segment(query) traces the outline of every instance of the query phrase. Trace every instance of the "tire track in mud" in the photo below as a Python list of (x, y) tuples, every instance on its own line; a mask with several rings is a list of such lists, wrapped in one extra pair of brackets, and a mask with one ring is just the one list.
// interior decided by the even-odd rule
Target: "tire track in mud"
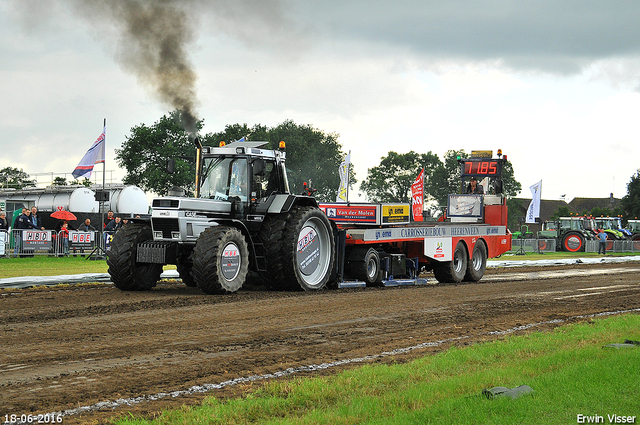
[[(19, 291), (0, 298), (0, 322), (6, 330), (0, 337), (0, 344), (6, 348), (0, 356), (0, 411), (21, 413), (63, 411), (83, 406), (96, 406), (108, 400), (134, 400), (143, 395), (145, 402), (126, 409), (152, 413), (173, 404), (198, 401), (203, 395), (179, 393), (179, 397), (156, 397), (176, 389), (209, 388), (218, 395), (248, 389), (254, 381), (244, 380), (251, 376), (280, 377), (288, 371), (305, 375), (313, 375), (359, 363), (349, 359), (366, 359), (371, 362), (402, 361), (445, 349), (452, 345), (465, 345), (498, 338), (507, 333), (546, 329), (602, 312), (628, 311), (635, 315), (640, 305), (637, 264), (623, 267), (617, 264), (605, 275), (566, 277), (556, 279), (486, 282), (480, 284), (403, 288), (375, 288), (307, 293), (245, 291), (229, 296), (207, 296), (178, 284), (166, 283), (149, 292), (124, 293), (109, 287), (72, 290)], [(555, 299), (585, 292), (588, 288), (603, 288), (617, 291), (577, 298)], [(87, 421), (87, 412), (71, 416), (64, 423)], [(97, 411), (89, 415), (114, 415), (109, 406), (107, 412)], [(215, 386), (226, 382), (236, 382), (219, 388)]]

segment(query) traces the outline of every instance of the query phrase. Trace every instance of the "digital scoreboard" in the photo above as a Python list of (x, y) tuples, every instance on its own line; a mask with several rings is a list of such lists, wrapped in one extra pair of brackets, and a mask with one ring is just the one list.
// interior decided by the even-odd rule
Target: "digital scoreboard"
[(470, 176), (481, 177), (498, 177), (501, 175), (502, 163), (502, 159), (469, 158), (459, 160), (461, 163), (461, 176), (464, 177)]

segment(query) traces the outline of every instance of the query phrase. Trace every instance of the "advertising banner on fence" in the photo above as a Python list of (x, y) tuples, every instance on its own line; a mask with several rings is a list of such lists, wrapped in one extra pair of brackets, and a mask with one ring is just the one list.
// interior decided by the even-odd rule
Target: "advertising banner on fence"
[(22, 230), (22, 247), (23, 251), (42, 250), (48, 250), (52, 247), (51, 239), (51, 231)]
[(95, 239), (94, 236), (94, 232), (73, 231), (69, 231), (69, 240), (71, 247), (87, 248), (91, 247)]

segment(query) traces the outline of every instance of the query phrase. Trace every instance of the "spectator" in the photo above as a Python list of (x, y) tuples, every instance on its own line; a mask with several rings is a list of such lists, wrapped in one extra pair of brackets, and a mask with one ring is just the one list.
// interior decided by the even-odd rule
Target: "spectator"
[(117, 216), (113, 220), (108, 223), (105, 228), (105, 231), (110, 232), (115, 232), (121, 228), (122, 224), (121, 217)]
[(73, 230), (77, 230), (66, 220), (61, 220), (56, 224), (55, 231), (58, 232), (62, 229), (62, 228), (65, 223), (66, 225), (67, 229)]
[(31, 220), (33, 224), (36, 229), (44, 230), (46, 229), (42, 226), (42, 222), (40, 218), (37, 214), (37, 209), (34, 205), (31, 209)]
[(0, 211), (0, 231), (5, 230), (8, 232), (9, 228), (9, 223), (7, 219), (6, 218), (6, 214), (4, 211)]
[(38, 229), (33, 223), (31, 220), (31, 210), (24, 208), (23, 209), (23, 214), (19, 217), (18, 218), (16, 227), (19, 229)]
[(596, 235), (599, 241), (598, 254), (603, 253), (601, 254), (606, 255), (607, 236), (608, 236), (606, 232), (602, 231)]
[[(5, 245), (5, 243), (9, 240), (8, 236), (9, 228), (9, 223), (7, 219), (6, 218), (6, 214), (4, 211), (0, 211), (0, 236), (2, 236), (2, 232), (5, 231), (7, 232), (6, 235), (1, 238), (0, 239), (0, 244)], [(5, 247), (1, 245), (0, 250), (2, 253), (1, 257), (5, 257), (6, 255)]]
[(93, 226), (91, 225), (91, 221), (88, 217), (87, 219), (85, 219), (84, 223), (79, 226), (78, 230), (81, 231), (89, 232), (90, 231), (96, 231), (97, 229)]
[(37, 229), (32, 222), (30, 216), (31, 212), (28, 208), (23, 208), (23, 214), (19, 216), (16, 222), (16, 226), (15, 228), (19, 230), (14, 233), (15, 239), (15, 243), (14, 254), (22, 256), (24, 249), (22, 245), (22, 231), (28, 229)]
[(103, 224), (103, 229), (106, 229), (106, 227), (110, 222), (114, 220), (114, 214), (112, 210), (109, 210)]
[(69, 239), (68, 222), (65, 221), (62, 225), (62, 226), (58, 234), (60, 238), (60, 241), (64, 250), (64, 255), (68, 257), (69, 251)]

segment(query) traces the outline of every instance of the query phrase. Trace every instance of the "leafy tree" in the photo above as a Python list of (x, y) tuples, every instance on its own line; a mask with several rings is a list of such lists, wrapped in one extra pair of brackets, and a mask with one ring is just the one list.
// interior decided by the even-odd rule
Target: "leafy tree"
[(67, 184), (66, 178), (64, 177), (55, 177), (53, 181), (53, 185), (58, 186), (66, 186)]
[(30, 175), (22, 170), (12, 167), (6, 167), (0, 171), (0, 187), (6, 188), (10, 188), (21, 189), (26, 187), (35, 185), (35, 181), (32, 179), (30, 179)]
[(425, 201), (440, 201), (435, 190), (443, 185), (442, 163), (437, 156), (431, 152), (424, 154), (419, 154), (413, 151), (403, 154), (390, 151), (386, 157), (382, 157), (380, 165), (369, 169), (367, 178), (361, 183), (360, 188), (365, 194), (368, 200), (372, 202), (398, 202), (409, 203), (411, 199), (410, 190), (411, 186), (424, 166), (425, 172)]
[[(448, 195), (462, 192), (461, 169), (458, 159), (468, 157), (464, 150), (450, 150), (445, 153), (443, 162), (432, 151), (425, 154), (418, 154), (412, 151), (406, 154), (388, 153), (387, 157), (383, 157), (379, 166), (369, 169), (367, 179), (359, 186), (371, 202), (409, 202), (410, 187), (423, 166), (425, 167), (425, 204), (431, 203), (443, 208), (447, 203)], [(503, 192), (507, 198), (515, 197), (521, 190), (521, 184), (514, 179), (512, 166), (510, 162), (506, 161), (503, 166), (502, 174), (503, 184)]]
[(71, 185), (82, 185), (86, 187), (91, 187), (92, 183), (90, 179), (85, 177), (82, 182), (76, 179), (70, 182)]
[(571, 215), (571, 213), (568, 205), (564, 205), (560, 207), (550, 216), (549, 220), (553, 220), (557, 219), (561, 217), (567, 217)]
[[(195, 182), (195, 164), (184, 158), (195, 157), (195, 146), (181, 123), (180, 112), (176, 110), (162, 117), (152, 127), (141, 124), (131, 129), (131, 135), (127, 137), (121, 148), (115, 150), (118, 165), (125, 168), (127, 173), (123, 180), (125, 184), (137, 185), (144, 190), (156, 193), (163, 197), (174, 185), (186, 189), (188, 193), (193, 193)], [(172, 174), (167, 171), (167, 160), (175, 157), (175, 170)], [(203, 122), (199, 121), (195, 124), (198, 130), (202, 128)]]
[(629, 183), (627, 185), (627, 193), (621, 200), (621, 206), (625, 220), (634, 219), (640, 216), (640, 168), (631, 178)]
[[(272, 128), (257, 124), (250, 128), (247, 124), (227, 125), (223, 132), (208, 135), (208, 139), (212, 142), (211, 146), (217, 146), (220, 141), (232, 142), (243, 137), (255, 141), (268, 141), (267, 149), (277, 149), (280, 141), (285, 141), (286, 147), (286, 164), (290, 189), (292, 193), (302, 193), (304, 181), (317, 190), (315, 196), (321, 201), (335, 201), (340, 182), (337, 168), (346, 156), (341, 150), (342, 146), (338, 141), (339, 135), (335, 133), (326, 133), (309, 125), (300, 125), (288, 120)], [(350, 187), (356, 182), (352, 166), (350, 174)]]

